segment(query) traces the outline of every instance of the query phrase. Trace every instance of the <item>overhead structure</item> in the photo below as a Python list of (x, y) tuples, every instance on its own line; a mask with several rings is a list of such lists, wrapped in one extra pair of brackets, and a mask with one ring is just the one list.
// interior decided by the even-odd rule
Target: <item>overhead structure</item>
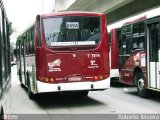
[(56, 6), (55, 11), (85, 11), (98, 12), (102, 12), (106, 14), (107, 14), (108, 18), (108, 23), (110, 24), (121, 20), (127, 17), (129, 17), (145, 11), (153, 8), (158, 7), (160, 6), (160, 0), (55, 0), (55, 4)]

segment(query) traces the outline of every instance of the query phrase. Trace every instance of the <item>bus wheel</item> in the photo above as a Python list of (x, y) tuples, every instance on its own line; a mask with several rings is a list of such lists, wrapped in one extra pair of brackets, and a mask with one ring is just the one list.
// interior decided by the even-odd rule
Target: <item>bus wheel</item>
[(145, 88), (144, 79), (143, 73), (141, 72), (137, 72), (135, 75), (135, 79), (137, 83), (137, 87), (138, 95), (143, 98), (148, 98), (149, 97), (149, 93), (148, 89)]
[(22, 79), (21, 73), (19, 68), (18, 76), (19, 74), (19, 81), (22, 82), (22, 80), (21, 77)]
[(30, 84), (29, 75), (27, 73), (27, 84), (28, 92), (27, 90), (29, 98), (30, 99), (34, 99), (35, 97), (36, 96), (32, 93)]
[(22, 88), (26, 88), (24, 84), (22, 83), (20, 83), (21, 87)]
[(3, 108), (1, 108), (1, 112), (0, 113), (1, 113), (0, 118), (0, 120), (4, 120), (4, 116), (5, 118)]

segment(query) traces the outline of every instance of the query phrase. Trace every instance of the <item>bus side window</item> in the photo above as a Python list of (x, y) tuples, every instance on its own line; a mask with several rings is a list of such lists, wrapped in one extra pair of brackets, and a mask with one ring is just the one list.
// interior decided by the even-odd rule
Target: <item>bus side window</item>
[(26, 36), (25, 42), (26, 40), (25, 45), (25, 52), (27, 53), (25, 53), (28, 57), (29, 55), (29, 33), (27, 31)]
[(125, 54), (126, 52), (126, 34), (122, 34), (122, 41), (123, 39), (122, 44), (122, 53)]
[(133, 33), (132, 35), (133, 43), (133, 47), (132, 45), (133, 51), (137, 49), (144, 49), (144, 23), (139, 23), (137, 24), (133, 24), (133, 31), (132, 29)]
[(30, 49), (30, 54), (34, 55), (35, 53), (35, 43), (34, 39), (35, 33), (34, 28), (35, 30), (34, 25), (31, 29), (31, 36)]
[(131, 47), (132, 42), (131, 31), (131, 25), (126, 25), (128, 26), (124, 26), (121, 31), (122, 37), (121, 38), (122, 44), (121, 42), (122, 46), (121, 52), (122, 51), (121, 53), (124, 54), (130, 54), (132, 50), (132, 45)]
[(139, 26), (140, 38), (140, 49), (144, 49), (144, 41), (145, 37), (143, 36), (145, 36), (144, 27), (144, 23), (141, 23)]

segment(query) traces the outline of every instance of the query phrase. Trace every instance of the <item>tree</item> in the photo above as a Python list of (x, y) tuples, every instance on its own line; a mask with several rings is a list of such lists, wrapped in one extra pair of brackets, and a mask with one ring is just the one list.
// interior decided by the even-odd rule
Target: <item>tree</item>
[[(8, 25), (9, 26), (9, 36), (11, 36), (12, 35), (12, 37), (14, 32), (16, 32), (15, 28), (13, 28), (12, 22), (9, 22)], [(15, 42), (10, 42), (10, 51), (13, 52), (16, 47)], [(10, 37), (11, 38), (11, 37)]]

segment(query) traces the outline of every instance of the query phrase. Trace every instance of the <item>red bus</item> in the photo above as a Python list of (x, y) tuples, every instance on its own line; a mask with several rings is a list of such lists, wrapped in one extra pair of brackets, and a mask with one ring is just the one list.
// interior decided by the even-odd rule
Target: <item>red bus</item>
[(76, 95), (87, 96), (89, 91), (104, 90), (110, 87), (110, 79), (109, 54), (106, 18), (105, 14), (100, 13), (82, 12), (60, 12), (47, 15), (38, 15), (34, 24), (19, 36), (16, 43), (17, 51), (17, 65), (20, 83), (28, 88), (28, 94), (30, 99), (34, 98), (34, 95), (38, 93), (49, 92), (62, 92), (69, 91), (76, 92)]
[(11, 98), (10, 94), (11, 82), (11, 71), (10, 54), (10, 43), (9, 22), (2, 0), (0, 0), (0, 120), (4, 120), (6, 117), (6, 115), (11, 113)]
[[(111, 29), (111, 30), (109, 34), (110, 46), (110, 74), (111, 82), (119, 82), (119, 76), (120, 78), (119, 71), (120, 70), (122, 66), (120, 65), (119, 64), (120, 61), (118, 56), (120, 56), (120, 52), (122, 52), (118, 49), (120, 49), (121, 42), (120, 44), (121, 40), (120, 41), (121, 37), (121, 28), (115, 28)], [(141, 21), (146, 19), (146, 16), (143, 16), (139, 18), (129, 22), (125, 23), (124, 24), (123, 26), (137, 22)]]
[(160, 63), (160, 56), (159, 58), (160, 52), (159, 50), (160, 46), (160, 35), (159, 37), (160, 31), (160, 16), (159, 16), (148, 19), (144, 18), (137, 21), (129, 22), (129, 23), (122, 26), (120, 30), (120, 38), (118, 42), (119, 58), (118, 56), (119, 61), (120, 77), (120, 82), (121, 82), (128, 85), (137, 86), (137, 90), (140, 97), (146, 97), (150, 96), (150, 90), (160, 91), (160, 81), (159, 76), (160, 70), (160, 66), (159, 61)]

